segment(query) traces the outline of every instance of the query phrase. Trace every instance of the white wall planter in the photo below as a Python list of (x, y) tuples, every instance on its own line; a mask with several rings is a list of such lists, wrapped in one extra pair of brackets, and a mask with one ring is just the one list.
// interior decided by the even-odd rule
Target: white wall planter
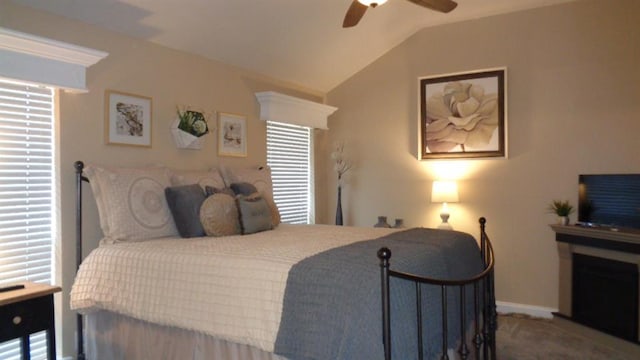
[(175, 144), (177, 148), (184, 149), (189, 149), (196, 150), (201, 149), (204, 144), (204, 135), (200, 137), (197, 137), (193, 135), (178, 128), (180, 120), (176, 119), (171, 126), (171, 133)]

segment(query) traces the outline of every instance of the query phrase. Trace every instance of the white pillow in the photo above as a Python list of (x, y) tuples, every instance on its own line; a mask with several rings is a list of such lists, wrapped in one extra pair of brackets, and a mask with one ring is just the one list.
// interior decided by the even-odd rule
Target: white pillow
[(178, 235), (172, 216), (166, 201), (164, 191), (170, 184), (168, 170), (164, 167), (130, 168), (114, 168), (100, 167), (89, 165), (83, 170), (90, 182), (97, 205), (100, 218), (100, 224), (105, 237), (104, 242), (109, 243), (120, 241), (143, 240), (147, 239)]
[(270, 167), (266, 166), (260, 166), (258, 167), (236, 168), (227, 168), (222, 171), (226, 186), (229, 187), (233, 183), (246, 182), (254, 185), (261, 194), (268, 197), (273, 198), (272, 180)]
[(202, 187), (203, 191), (207, 185), (216, 188), (225, 188), (225, 182), (217, 169), (212, 169), (210, 170), (193, 171), (183, 170), (171, 170), (172, 174), (171, 177), (171, 182), (174, 186), (198, 184)]

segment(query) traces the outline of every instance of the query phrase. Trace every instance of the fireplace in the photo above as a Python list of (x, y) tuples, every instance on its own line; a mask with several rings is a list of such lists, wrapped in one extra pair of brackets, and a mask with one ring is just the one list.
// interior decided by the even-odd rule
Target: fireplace
[(640, 278), (639, 274), (640, 262), (640, 234), (617, 232), (606, 229), (596, 229), (573, 226), (563, 226), (551, 225), (554, 229), (560, 257), (559, 311), (557, 315), (565, 317), (582, 324), (629, 341), (640, 342)]
[(573, 253), (572, 305), (572, 317), (575, 321), (618, 337), (633, 341), (638, 340), (638, 265), (599, 257)]

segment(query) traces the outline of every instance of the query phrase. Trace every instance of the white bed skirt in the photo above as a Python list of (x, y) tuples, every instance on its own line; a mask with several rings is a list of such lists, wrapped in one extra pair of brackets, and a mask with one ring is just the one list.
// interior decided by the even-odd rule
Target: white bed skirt
[(100, 360), (104, 359), (115, 360), (133, 359), (142, 360), (150, 359), (203, 360), (287, 360), (285, 358), (248, 345), (233, 343), (201, 333), (177, 328), (157, 325), (125, 316), (106, 311), (98, 311), (84, 316), (85, 330), (85, 344), (86, 358), (90, 360)]
[[(281, 360), (288, 360), (285, 357), (270, 353), (249, 345), (230, 342), (201, 333), (178, 328), (158, 325), (106, 311), (97, 311), (84, 316), (85, 344), (86, 360), (128, 360), (132, 359), (139, 360)], [(450, 360), (459, 360), (460, 356), (455, 349), (449, 349), (448, 354)], [(471, 344), (472, 334), (472, 323), (468, 330), (468, 344)], [(469, 355), (471, 360), (475, 359), (473, 352)]]

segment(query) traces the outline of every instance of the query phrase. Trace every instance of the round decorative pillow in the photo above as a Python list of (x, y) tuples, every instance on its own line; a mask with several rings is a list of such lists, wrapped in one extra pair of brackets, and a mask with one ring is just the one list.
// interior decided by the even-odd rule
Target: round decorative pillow
[(272, 223), (273, 228), (276, 228), (281, 222), (281, 216), (279, 212), (279, 210), (275, 202), (272, 198), (264, 197), (267, 202), (271, 211)]
[(200, 221), (205, 232), (209, 236), (224, 236), (241, 234), (238, 211), (235, 199), (230, 195), (222, 193), (217, 193), (208, 197), (203, 203), (200, 209)]

